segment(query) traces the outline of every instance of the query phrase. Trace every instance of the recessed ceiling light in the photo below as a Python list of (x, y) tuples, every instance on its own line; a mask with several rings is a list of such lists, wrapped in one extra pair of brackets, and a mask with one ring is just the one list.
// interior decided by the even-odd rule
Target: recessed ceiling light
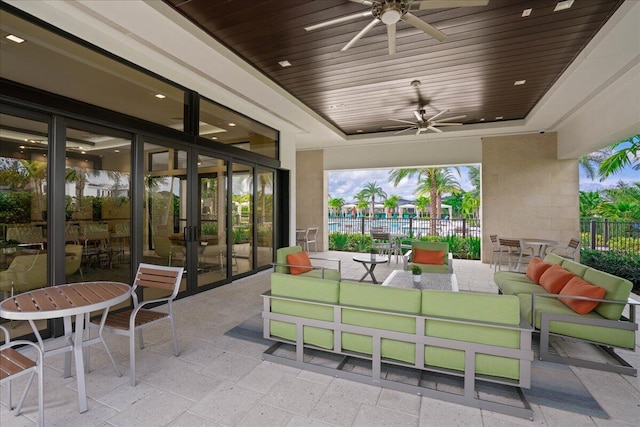
[(8, 34), (8, 35), (4, 37), (7, 38), (9, 40), (19, 44), (24, 42), (25, 40), (19, 37), (12, 34)]
[(115, 153), (119, 153), (121, 151), (117, 149), (114, 150)]
[(236, 124), (234, 123), (228, 123), (228, 125), (232, 127), (236, 126)]
[(167, 97), (166, 96), (160, 93), (156, 94), (154, 96), (159, 99), (163, 99)]
[(21, 149), (24, 149), (25, 147), (26, 146), (22, 145), (18, 147)]
[(530, 8), (528, 9), (526, 9), (523, 11), (521, 16), (523, 17), (527, 17), (531, 15), (532, 11), (532, 9)]
[(363, 133), (363, 130), (361, 129), (359, 129), (355, 132), (359, 133)]
[(514, 82), (514, 84), (515, 86), (520, 85), (522, 85), (526, 83), (526, 80), (518, 80)]
[(497, 115), (496, 120), (502, 120), (503, 118), (503, 116), (498, 116)]
[(219, 139), (215, 136), (214, 136), (210, 139), (215, 140)]
[(554, 9), (554, 12), (564, 10), (571, 8), (574, 2), (574, 0), (562, 0), (557, 3)]
[(81, 154), (86, 154), (86, 151), (81, 151)]
[(288, 60), (283, 60), (278, 62), (279, 65), (284, 68), (289, 67), (292, 65)]
[(480, 121), (485, 121), (485, 118), (481, 118)]

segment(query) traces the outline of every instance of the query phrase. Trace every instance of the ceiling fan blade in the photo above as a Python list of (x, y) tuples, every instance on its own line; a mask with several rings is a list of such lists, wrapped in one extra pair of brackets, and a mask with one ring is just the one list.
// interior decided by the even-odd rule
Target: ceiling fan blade
[(415, 123), (411, 121), (404, 120), (398, 119), (389, 119), (390, 121), (394, 121), (402, 123), (407, 123), (413, 125), (415, 125)]
[(410, 127), (409, 127), (405, 129), (395, 132), (394, 133), (395, 135), (400, 134), (409, 130), (411, 130), (415, 128), (414, 126)]
[[(462, 119), (466, 117), (466, 115), (458, 115), (460, 116), (455, 116), (442, 119), (443, 123), (445, 121), (453, 121)], [(438, 122), (440, 121), (436, 120), (434, 121)]]
[(369, 0), (348, 0), (356, 3), (363, 4), (367, 6), (372, 6), (373, 2)]
[(407, 11), (401, 18), (402, 20), (419, 29), (441, 42), (446, 38), (446, 35), (429, 24), (423, 21), (419, 18)]
[(394, 23), (392, 24), (388, 24), (387, 27), (388, 47), (388, 51), (389, 55), (392, 55), (396, 53), (396, 24)]
[(489, 0), (453, 0), (455, 1), (447, 0), (424, 0), (420, 2), (419, 10), (430, 9), (438, 9), (451, 8), (462, 7), (485, 6), (489, 4)]
[(428, 122), (432, 122), (437, 121), (437, 118), (444, 114), (448, 112), (448, 109), (446, 109), (436, 114), (428, 119), (427, 120)]
[(420, 112), (421, 111), (414, 110), (414, 114), (419, 122), (423, 122), (424, 120)]
[(354, 20), (365, 17), (372, 16), (371, 10), (365, 12), (361, 12), (354, 14), (345, 16), (327, 21), (303, 28), (307, 31), (311, 31), (333, 25)]
[(427, 129), (434, 131), (438, 133), (442, 133), (443, 131), (433, 126), (428, 126)]
[(341, 50), (341, 51), (345, 51), (348, 49), (367, 33), (369, 31), (379, 22), (381, 22), (376, 18), (374, 18), (371, 22), (350, 40)]
[(457, 122), (433, 122), (431, 123), (435, 126), (459, 126), (463, 125), (463, 123)]

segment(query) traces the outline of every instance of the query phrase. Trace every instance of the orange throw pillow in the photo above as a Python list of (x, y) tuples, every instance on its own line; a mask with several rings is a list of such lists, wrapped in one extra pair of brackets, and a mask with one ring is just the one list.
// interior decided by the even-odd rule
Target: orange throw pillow
[(311, 262), (307, 252), (303, 251), (301, 252), (287, 255), (287, 263), (289, 266), (290, 274), (295, 275), (301, 274), (314, 270), (311, 266)]
[(564, 269), (559, 265), (556, 264), (547, 269), (540, 277), (539, 282), (540, 285), (543, 286), (548, 293), (558, 294), (563, 288), (571, 278), (576, 277), (574, 274)]
[(534, 257), (529, 264), (526, 272), (526, 276), (531, 279), (534, 283), (539, 284), (540, 278), (544, 272), (552, 266), (552, 264), (546, 263), (539, 258), (538, 257)]
[[(593, 285), (576, 276), (569, 281), (559, 293), (561, 295), (568, 295), (588, 297), (598, 299), (604, 299), (606, 291), (604, 288)], [(591, 301), (568, 298), (563, 298), (559, 297), (558, 300), (565, 304), (578, 314), (586, 314), (592, 311), (600, 303), (597, 301)]]
[(414, 249), (413, 262), (416, 263), (421, 264), (444, 265), (444, 251), (442, 250), (435, 251), (416, 248)]

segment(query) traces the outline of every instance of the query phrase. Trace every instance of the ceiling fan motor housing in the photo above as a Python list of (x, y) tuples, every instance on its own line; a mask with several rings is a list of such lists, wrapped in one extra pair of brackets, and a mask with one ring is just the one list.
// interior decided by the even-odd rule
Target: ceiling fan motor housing
[(398, 22), (402, 16), (410, 10), (411, 1), (403, 0), (386, 0), (379, 2), (373, 3), (372, 8), (372, 13), (374, 17), (380, 20), (385, 24), (389, 25)]

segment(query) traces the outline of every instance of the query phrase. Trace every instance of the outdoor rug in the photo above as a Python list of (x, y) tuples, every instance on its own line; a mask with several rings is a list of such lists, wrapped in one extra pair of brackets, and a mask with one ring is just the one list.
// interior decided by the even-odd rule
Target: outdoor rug
[[(531, 346), (536, 354), (532, 363), (531, 376), (531, 388), (522, 390), (530, 404), (535, 404), (550, 407), (594, 417), (608, 419), (608, 415), (585, 387), (569, 366), (555, 363), (537, 360), (539, 345), (538, 340), (535, 335)], [(225, 335), (266, 345), (270, 345), (274, 342), (263, 338), (263, 320), (259, 313), (225, 332)], [(512, 393), (508, 388), (483, 382), (478, 385), (478, 392), (507, 397)], [(438, 382), (442, 385), (446, 383), (454, 388), (457, 380), (450, 376), (443, 377)], [(357, 366), (361, 363), (353, 359), (354, 369), (367, 369), (363, 366)], [(328, 353), (324, 353), (324, 357), (328, 357)]]

